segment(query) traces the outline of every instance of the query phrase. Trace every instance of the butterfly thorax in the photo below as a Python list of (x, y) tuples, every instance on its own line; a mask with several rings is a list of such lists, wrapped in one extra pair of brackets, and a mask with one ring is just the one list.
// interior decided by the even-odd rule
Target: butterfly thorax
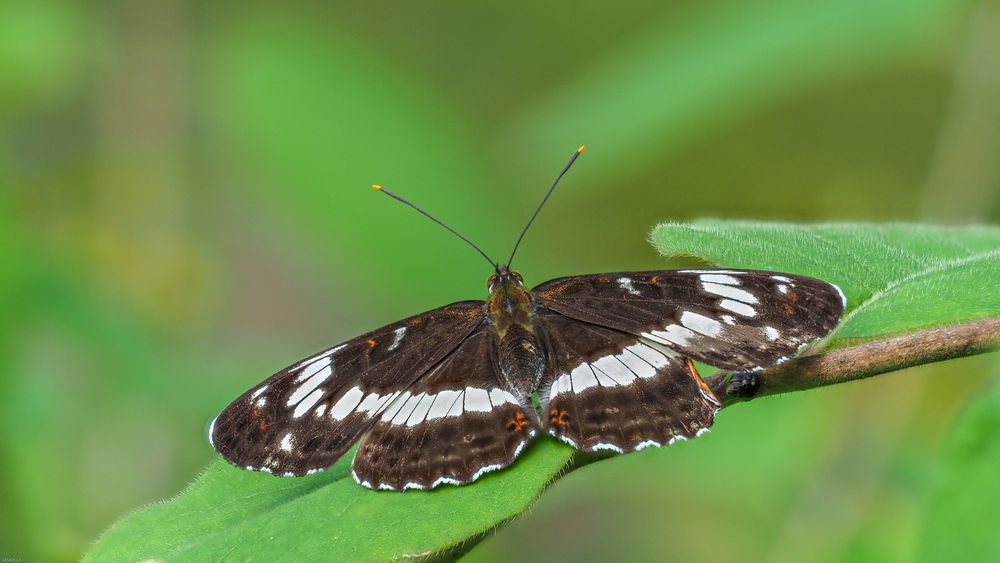
[(524, 396), (530, 395), (537, 387), (545, 371), (545, 355), (535, 331), (533, 305), (530, 292), (525, 289), (520, 274), (503, 269), (489, 279), (490, 296), (487, 302), (489, 316), (497, 337), (497, 356), (500, 369), (508, 384)]

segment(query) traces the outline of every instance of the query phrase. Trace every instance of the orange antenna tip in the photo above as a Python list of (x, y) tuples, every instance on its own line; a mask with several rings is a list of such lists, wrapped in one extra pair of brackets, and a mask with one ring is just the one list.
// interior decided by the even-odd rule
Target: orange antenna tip
[(577, 153), (581, 153), (585, 151), (586, 147), (587, 146), (581, 146), (577, 149)]
[(377, 184), (373, 184), (372, 187), (376, 190), (382, 191), (383, 189), (383, 187), (381, 185)]

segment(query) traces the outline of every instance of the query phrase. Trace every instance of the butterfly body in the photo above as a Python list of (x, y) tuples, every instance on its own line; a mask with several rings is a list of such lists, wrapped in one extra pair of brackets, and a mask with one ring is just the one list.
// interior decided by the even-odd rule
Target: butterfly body
[(535, 315), (534, 304), (531, 294), (523, 286), (523, 279), (519, 273), (503, 269), (490, 277), (486, 283), (491, 293), (486, 304), (490, 325), (495, 332), (499, 370), (508, 386), (517, 390), (520, 395), (528, 396), (538, 388), (546, 369), (546, 353), (534, 322)]

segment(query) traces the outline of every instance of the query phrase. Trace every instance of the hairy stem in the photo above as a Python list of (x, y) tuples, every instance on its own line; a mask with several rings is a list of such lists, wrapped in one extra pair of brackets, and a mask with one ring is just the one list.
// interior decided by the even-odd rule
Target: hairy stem
[(726, 405), (758, 397), (808, 389), (856, 380), (913, 366), (1000, 350), (1000, 317), (921, 331), (816, 355), (799, 357), (757, 373), (758, 386), (748, 394), (735, 392), (731, 384), (733, 373), (720, 373), (708, 378), (707, 383)]

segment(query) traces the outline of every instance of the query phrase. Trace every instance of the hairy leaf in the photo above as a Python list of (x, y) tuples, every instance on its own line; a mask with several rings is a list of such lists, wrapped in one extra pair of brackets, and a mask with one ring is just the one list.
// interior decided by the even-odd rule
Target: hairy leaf
[(848, 297), (848, 308), (841, 326), (834, 336), (833, 347), (911, 331), (1000, 315), (1000, 294), (997, 290), (1000, 277), (1000, 229), (989, 227), (950, 228), (907, 225), (836, 224), (812, 226), (703, 220), (687, 224), (663, 224), (654, 229), (650, 237), (655, 247), (665, 255), (694, 255), (724, 266), (742, 268), (764, 268), (817, 277), (839, 285)]

